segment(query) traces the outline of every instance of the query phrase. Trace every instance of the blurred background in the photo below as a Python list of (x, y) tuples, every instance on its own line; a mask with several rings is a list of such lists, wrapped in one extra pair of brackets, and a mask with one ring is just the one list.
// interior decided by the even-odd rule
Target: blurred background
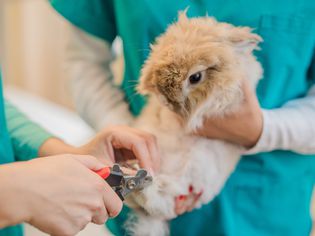
[[(45, 0), (0, 0), (0, 57), (5, 86), (5, 93), (7, 98), (24, 112), (32, 119), (38, 122), (50, 131), (72, 144), (78, 145), (88, 139), (93, 133), (92, 129), (83, 122), (74, 111), (74, 107), (68, 87), (69, 80), (63, 69), (64, 53), (68, 37), (68, 23), (54, 11)], [(88, 236), (109, 235), (103, 226), (90, 225), (87, 229), (80, 233), (81, 236)], [(30, 226), (26, 226), (26, 236), (40, 236), (44, 235)], [(315, 212), (314, 208), (311, 212)]]
[(63, 71), (63, 66), (64, 50), (67, 40), (68, 34), (67, 25), (63, 18), (53, 11), (46, 0), (0, 0), (4, 3), (2, 17), (4, 22), (3, 26), (4, 32), (3, 42), (4, 46), (4, 65), (5, 81), (7, 85), (13, 85), (17, 87), (28, 91), (71, 109), (73, 107), (67, 87), (68, 82)]

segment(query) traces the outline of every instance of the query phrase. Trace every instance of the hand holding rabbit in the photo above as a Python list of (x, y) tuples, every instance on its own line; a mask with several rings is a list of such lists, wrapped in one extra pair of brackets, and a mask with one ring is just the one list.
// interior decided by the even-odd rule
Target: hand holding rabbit
[(244, 99), (243, 103), (237, 111), (224, 117), (206, 118), (203, 127), (199, 128), (196, 133), (202, 136), (212, 139), (218, 139), (223, 140), (243, 146), (249, 148), (254, 146), (257, 142), (262, 132), (263, 125), (263, 121), (262, 112), (260, 107), (256, 96), (250, 87), (248, 82), (244, 80), (242, 87), (244, 95)]

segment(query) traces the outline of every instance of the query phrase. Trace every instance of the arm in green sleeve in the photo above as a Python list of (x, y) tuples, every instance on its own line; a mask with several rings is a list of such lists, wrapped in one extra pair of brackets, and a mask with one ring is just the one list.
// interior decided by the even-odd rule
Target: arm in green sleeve
[(33, 158), (38, 156), (38, 151), (40, 147), (48, 138), (53, 136), (38, 125), (31, 121), (22, 113), (11, 104), (5, 100), (5, 110), (7, 126), (8, 130), (12, 143), (16, 160), (19, 161), (25, 161)]

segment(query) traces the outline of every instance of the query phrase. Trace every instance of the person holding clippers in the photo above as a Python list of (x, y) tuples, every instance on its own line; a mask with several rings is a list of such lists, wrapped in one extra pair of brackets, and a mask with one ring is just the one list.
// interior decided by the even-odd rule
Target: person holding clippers
[(23, 236), (23, 229), (20, 224), (25, 222), (30, 224), (42, 231), (52, 235), (75, 235), (85, 227), (88, 223), (103, 224), (108, 218), (117, 216), (122, 208), (122, 201), (107, 182), (102, 178), (107, 178), (101, 172), (116, 161), (114, 153), (119, 150), (124, 154), (123, 158), (133, 158), (138, 160), (140, 165), (151, 173), (158, 170), (159, 164), (159, 154), (156, 140), (152, 135), (145, 132), (124, 126), (109, 126), (96, 135), (89, 143), (80, 147), (74, 147), (65, 143), (31, 121), (11, 104), (5, 101), (2, 92), (1, 75), (0, 77), (0, 236)]

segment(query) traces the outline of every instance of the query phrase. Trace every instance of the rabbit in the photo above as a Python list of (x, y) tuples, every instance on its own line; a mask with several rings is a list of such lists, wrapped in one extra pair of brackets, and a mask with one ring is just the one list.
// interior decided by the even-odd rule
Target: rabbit
[(221, 23), (210, 17), (188, 18), (185, 11), (179, 12), (178, 21), (169, 26), (165, 33), (157, 38), (155, 44), (151, 46), (151, 53), (142, 68), (137, 92), (148, 96), (148, 104), (133, 126), (152, 133), (156, 136), (161, 150), (161, 169), (153, 178), (152, 184), (142, 190), (131, 194), (127, 199), (127, 204), (135, 210), (136, 219), (130, 221), (128, 227), (132, 234), (138, 236), (160, 236), (169, 234), (168, 220), (175, 218), (175, 197), (188, 194), (191, 185), (196, 193), (200, 193), (200, 197), (196, 203), (196, 208), (208, 203), (221, 191), (227, 179), (233, 171), (244, 151), (242, 147), (220, 140), (209, 139), (191, 134), (202, 126), (205, 118), (223, 117), (238, 110), (244, 98), (241, 87), (242, 80), (247, 80), (254, 89), (262, 76), (263, 70), (253, 53), (263, 39), (256, 34), (252, 33), (249, 27), (238, 27), (225, 23)]

